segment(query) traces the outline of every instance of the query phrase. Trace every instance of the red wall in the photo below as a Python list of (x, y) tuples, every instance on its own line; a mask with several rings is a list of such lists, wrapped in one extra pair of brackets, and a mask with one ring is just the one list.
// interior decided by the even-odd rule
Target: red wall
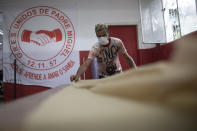
[[(50, 88), (41, 86), (27, 85), (21, 85), (17, 84), (16, 87), (16, 99), (27, 96), (43, 91), (50, 89), (52, 88)], [(3, 90), (4, 98), (4, 102), (8, 102), (13, 100), (15, 99), (14, 96), (14, 85), (10, 83), (3, 83)]]
[(174, 43), (170, 43), (163, 45), (157, 44), (155, 48), (147, 49), (140, 49), (139, 52), (140, 59), (139, 62), (140, 60), (140, 65), (143, 65), (159, 61), (164, 60), (168, 60), (170, 58), (174, 48)]
[[(86, 74), (82, 74), (81, 78), (82, 80), (87, 79), (85, 80), (90, 79), (92, 78), (92, 74), (91, 67), (90, 65), (89, 67), (85, 73)], [(88, 58), (89, 51), (80, 51), (80, 65), (82, 65), (84, 61)], [(85, 77), (85, 78), (84, 79), (84, 77)]]
[(159, 57), (160, 55), (159, 60), (168, 60), (172, 55), (174, 48), (175, 43), (173, 42), (171, 43), (170, 43), (160, 46), (160, 52)]

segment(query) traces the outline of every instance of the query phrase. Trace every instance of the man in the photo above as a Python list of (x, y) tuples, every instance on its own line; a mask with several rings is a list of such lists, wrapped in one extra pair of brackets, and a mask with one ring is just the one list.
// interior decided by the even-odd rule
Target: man
[(95, 26), (95, 32), (98, 39), (98, 42), (94, 45), (90, 51), (87, 59), (79, 68), (76, 74), (77, 75), (72, 75), (70, 78), (71, 81), (78, 81), (80, 76), (85, 72), (90, 64), (94, 59), (95, 58), (97, 58), (98, 68), (99, 78), (102, 78), (116, 74), (121, 72), (122, 70), (119, 60), (118, 56), (118, 52), (121, 52), (132, 68), (135, 68), (136, 66), (132, 58), (130, 57), (125, 48), (122, 41), (120, 39), (112, 37), (109, 37), (108, 26), (104, 24), (98, 24), (96, 25)]

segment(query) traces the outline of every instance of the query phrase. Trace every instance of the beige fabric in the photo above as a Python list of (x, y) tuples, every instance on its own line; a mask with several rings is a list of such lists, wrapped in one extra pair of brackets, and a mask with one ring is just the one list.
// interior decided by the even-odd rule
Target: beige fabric
[(170, 129), (175, 129), (179, 131), (182, 131), (182, 129), (193, 128), (188, 126), (188, 122), (189, 124), (195, 120), (186, 117), (178, 111), (176, 110), (169, 109), (165, 107), (145, 104), (134, 101), (116, 98), (92, 93), (88, 90), (84, 89), (78, 89), (71, 87), (69, 87), (56, 94), (43, 103), (40, 107), (27, 117), (22, 130), (29, 131), (44, 131), (42, 130), (53, 131), (55, 130), (62, 131), (123, 131), (121, 130), (128, 131), (134, 130), (145, 131), (170, 131)]
[(56, 130), (61, 131), (105, 131), (187, 131), (185, 130), (194, 131), (197, 129), (196, 123), (197, 117), (197, 57), (197, 42), (196, 34), (194, 35), (187, 36), (177, 41), (178, 48), (172, 59), (168, 62), (161, 62), (146, 66), (139, 67), (137, 70), (130, 70), (124, 73), (98, 80), (93, 80), (81, 81), (73, 84), (52, 96), (47, 100), (26, 118), (24, 125), (23, 130), (37, 131), (41, 131), (45, 130), (52, 131)]

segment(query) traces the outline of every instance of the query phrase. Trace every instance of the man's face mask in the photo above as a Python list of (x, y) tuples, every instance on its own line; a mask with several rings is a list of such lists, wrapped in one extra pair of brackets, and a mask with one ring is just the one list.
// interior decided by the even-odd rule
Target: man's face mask
[(109, 41), (107, 36), (103, 37), (98, 37), (98, 41), (100, 45), (106, 45), (110, 42)]

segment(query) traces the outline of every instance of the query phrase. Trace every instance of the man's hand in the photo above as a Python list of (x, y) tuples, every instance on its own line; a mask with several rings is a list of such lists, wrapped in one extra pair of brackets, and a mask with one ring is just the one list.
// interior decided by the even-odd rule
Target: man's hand
[(85, 72), (92, 61), (94, 59), (89, 59), (89, 58), (86, 60), (85, 61), (78, 69), (76, 75), (71, 75), (70, 77), (71, 83), (72, 81), (77, 82), (78, 81), (80, 76)]
[(77, 82), (78, 81), (78, 77), (77, 79), (76, 75), (71, 75), (70, 78), (71, 82), (74, 82), (72, 81)]

